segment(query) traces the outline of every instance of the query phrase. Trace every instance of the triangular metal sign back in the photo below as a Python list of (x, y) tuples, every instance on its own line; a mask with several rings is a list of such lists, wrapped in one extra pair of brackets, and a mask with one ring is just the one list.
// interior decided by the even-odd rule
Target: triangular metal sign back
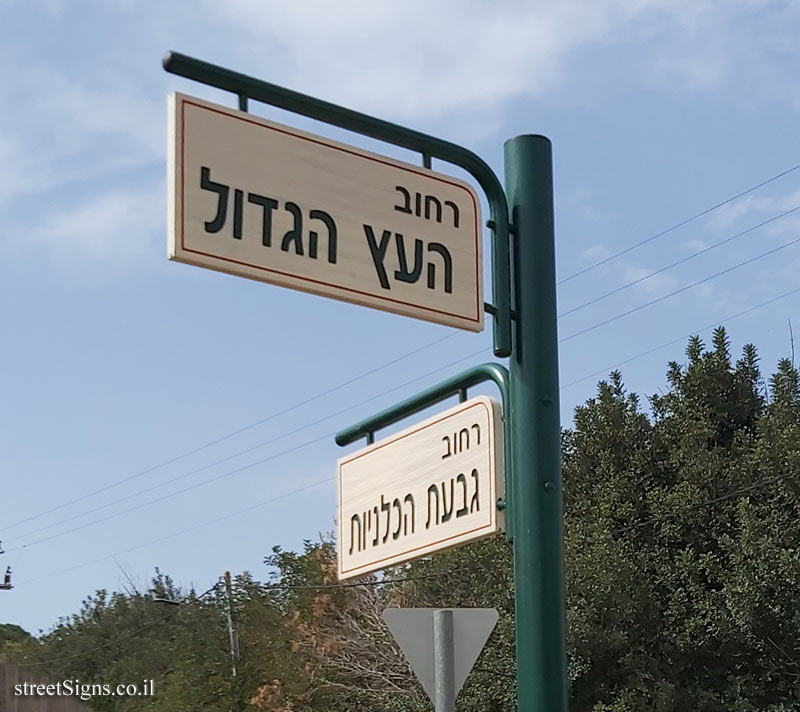
[[(434, 700), (435, 681), (434, 638), (434, 611), (443, 609), (423, 608), (387, 608), (383, 613), (383, 617), (390, 631), (404, 654), (429, 697)], [(497, 610), (493, 608), (457, 608), (449, 609), (453, 614), (454, 681), (457, 696), (499, 618)]]

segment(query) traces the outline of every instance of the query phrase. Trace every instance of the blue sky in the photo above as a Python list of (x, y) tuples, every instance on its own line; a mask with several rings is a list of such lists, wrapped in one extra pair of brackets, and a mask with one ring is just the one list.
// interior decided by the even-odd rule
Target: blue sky
[[(227, 569), (267, 576), (262, 560), (275, 544), (293, 549), (333, 528), (336, 449), (331, 433), (475, 363), (491, 359), (490, 329), (476, 335), (191, 267), (166, 260), (166, 101), (175, 90), (235, 107), (235, 98), (163, 72), (160, 58), (170, 48), (463, 144), (483, 157), (502, 178), (503, 141), (521, 133), (541, 133), (553, 140), (560, 313), (568, 311), (638, 279), (642, 281), (560, 318), (562, 421), (594, 392), (599, 375), (620, 364), (627, 387), (646, 396), (665, 388), (666, 361), (682, 360), (686, 336), (725, 322), (737, 354), (746, 341), (757, 344), (766, 374), (791, 350), (789, 319), (800, 334), (800, 293), (774, 299), (799, 287), (800, 243), (783, 246), (800, 237), (800, 159), (798, 53), (799, 5), (765, 0), (614, 0), (546, 2), (268, 2), (245, 0), (179, 2), (59, 0), (0, 0), (0, 266), (0, 324), (4, 338), (0, 359), (0, 535), (18, 587), (0, 596), (0, 621), (45, 630), (96, 589), (146, 583), (156, 565), (186, 585), (206, 589)], [(415, 162), (416, 156), (254, 103), (259, 115)], [(570, 276), (784, 172), (779, 178), (570, 280)], [(728, 238), (728, 242), (647, 279), (642, 277)], [(601, 326), (596, 325), (661, 297), (666, 298)], [(435, 162), (434, 168), (463, 177), (459, 170)]]

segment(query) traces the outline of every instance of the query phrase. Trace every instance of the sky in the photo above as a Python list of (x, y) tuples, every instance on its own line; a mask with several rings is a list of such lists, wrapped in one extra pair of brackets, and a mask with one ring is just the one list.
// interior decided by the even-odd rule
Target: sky
[[(800, 333), (800, 242), (800, 81), (797, 77), (800, 4), (767, 0), (629, 0), (494, 2), (321, 2), (94, 0), (0, 0), (0, 454), (0, 567), (12, 566), (15, 589), (0, 593), (0, 621), (44, 632), (96, 590), (146, 585), (157, 567), (183, 586), (206, 590), (227, 570), (268, 577), (263, 558), (276, 546), (294, 550), (334, 529), (336, 460), (346, 452), (333, 443), (333, 433), (491, 356), (491, 316), (480, 335), (173, 262), (166, 257), (167, 96), (174, 90), (234, 108), (237, 97), (162, 71), (163, 53), (174, 50), (463, 145), (481, 156), (503, 181), (503, 142), (521, 134), (545, 134), (553, 143), (562, 423), (569, 427), (575, 407), (594, 395), (599, 380), (618, 367), (629, 390), (646, 397), (665, 390), (667, 362), (684, 362), (686, 338), (725, 324), (736, 356), (747, 342), (758, 347), (765, 376), (793, 352), (793, 331)], [(251, 113), (412, 163), (418, 155), (251, 101)], [(435, 160), (433, 169), (471, 181), (462, 170)], [(492, 277), (485, 269), (487, 301)]]

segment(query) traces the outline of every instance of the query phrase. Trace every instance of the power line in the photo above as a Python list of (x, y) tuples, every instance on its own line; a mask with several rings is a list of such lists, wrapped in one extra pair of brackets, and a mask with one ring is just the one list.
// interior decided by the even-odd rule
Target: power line
[(22, 524), (52, 513), (162, 468), (234, 437), (337, 391), (345, 387), (455, 336), (459, 332), (452, 332), (442, 337), (362, 373), (324, 391), (259, 420), (162, 462), (106, 485), (98, 489), (61, 504), (5, 526), (4, 531), (14, 528)]
[[(682, 508), (682, 512), (691, 511), (732, 499), (734, 499), (767, 486), (772, 485), (798, 475), (795, 471), (756, 482), (751, 485), (732, 491), (720, 496), (702, 501)], [(662, 515), (648, 518), (634, 524), (616, 530), (619, 532), (631, 531), (655, 522), (665, 521), (679, 516), (680, 512), (672, 512)]]
[[(393, 392), (482, 353), (485, 349), (456, 360), (359, 402), (309, 423), (216, 461), (160, 483), (52, 524), (32, 530), (9, 541), (15, 541), (80, 518), (162, 487), (240, 456), (269, 444), (275, 443), (355, 408), (380, 398)], [(10, 552), (45, 542), (111, 519), (217, 481), (267, 461), (333, 437), (335, 431), (298, 446), (195, 484), (156, 499), (129, 508), (92, 522), (60, 532), (24, 545), (9, 549)]]
[[(374, 581), (354, 582), (343, 584), (301, 585), (265, 584), (264, 589), (268, 591), (285, 590), (323, 590), (362, 587), (371, 587), (403, 582), (424, 580), (434, 578), (451, 577), (466, 569), (462, 568), (416, 576), (399, 577)], [(14, 664), (18, 668), (49, 666), (87, 656), (136, 637), (147, 630), (166, 621), (177, 612), (171, 612), (162, 618), (151, 622), (122, 637), (107, 642), (90, 650), (51, 660), (31, 663)], [(683, 511), (691, 511), (739, 497), (767, 486), (772, 485), (799, 474), (792, 472), (763, 480), (714, 498), (708, 499), (683, 508)], [(652, 523), (674, 518), (680, 514), (675, 512), (646, 519), (629, 526), (618, 529), (618, 532), (632, 531)], [(217, 589), (219, 581), (207, 591), (186, 603), (182, 604), (182, 608), (198, 603), (207, 595)], [(219, 518), (218, 521), (262, 505), (261, 503), (231, 515)]]
[[(117, 645), (139, 635), (149, 629), (166, 621), (177, 612), (173, 611), (163, 617), (151, 622), (117, 639), (105, 643), (90, 650), (56, 659), (38, 662), (28, 663), (13, 663), (14, 667), (21, 668), (44, 666), (49, 666), (83, 657), (100, 651), (112, 646)], [(217, 588), (218, 582), (211, 589), (181, 605), (182, 608), (194, 605)]]
[(564, 312), (558, 315), (561, 318), (576, 312), (639, 283), (708, 252), (784, 217), (800, 209), (799, 205), (748, 228), (733, 235), (676, 261), (666, 266), (653, 271), (637, 279), (625, 284)]
[(384, 579), (356, 582), (329, 584), (320, 584), (296, 585), (277, 583), (279, 584), (263, 584), (263, 588), (268, 592), (275, 591), (316, 590), (329, 590), (364, 587), (373, 587), (405, 582), (425, 580), (433, 578), (439, 578), (452, 575), (459, 572), (459, 569), (452, 569), (447, 571), (414, 576), (396, 577)]
[(96, 559), (36, 577), (22, 581), (17, 586), (28, 584), (54, 576), (66, 573), (114, 558), (144, 548), (155, 545), (167, 540), (226, 520), (240, 515), (330, 482), (335, 478), (327, 477), (276, 496), (259, 502), (227, 514), (178, 531)]
[[(466, 569), (459, 568), (435, 573), (371, 581), (331, 584), (307, 585), (262, 584), (266, 591), (284, 590), (321, 590), (361, 587), (369, 587), (435, 578), (450, 577)], [(762, 488), (776, 484), (798, 474), (792, 472), (763, 480), (716, 497), (683, 507), (683, 511), (690, 511), (739, 497)], [(84, 656), (123, 642), (166, 620), (175, 613), (170, 613), (162, 619), (152, 622), (121, 638), (109, 642), (89, 651), (49, 661), (15, 665), (19, 667), (50, 665)], [(680, 515), (674, 512), (646, 519), (629, 526), (618, 529), (619, 532), (630, 531), (654, 522), (667, 520)], [(265, 504), (320, 484), (315, 483), (308, 486), (224, 516), (212, 521), (217, 522), (256, 508)], [(78, 568), (125, 553), (134, 549), (130, 549), (125, 552), (120, 552), (101, 559), (40, 577), (44, 578)], [(141, 548), (163, 540), (207, 525), (206, 523), (134, 548)], [(183, 605), (185, 607), (197, 602), (217, 588), (218, 583), (195, 599)], [(29, 583), (39, 579), (32, 579), (22, 583)]]
[(560, 344), (577, 337), (587, 333), (660, 302), (694, 287), (747, 265), (800, 242), (800, 238), (797, 238), (778, 247), (763, 253), (704, 278), (696, 281), (655, 299), (585, 328), (559, 340)]
[(641, 241), (595, 263), (574, 273), (559, 281), (558, 285), (563, 284), (631, 251), (686, 225), (773, 182), (787, 175), (800, 168), (800, 163), (790, 168), (737, 194), (671, 226)]
[[(34, 545), (46, 542), (51, 540), (86, 528), (109, 520), (122, 515), (159, 502), (164, 500), (184, 493), (191, 490), (214, 482), (270, 460), (303, 448), (332, 436), (334, 434), (330, 434), (282, 452), (222, 474), (172, 493), (121, 511), (95, 521), (31, 542), (25, 545), (25, 547)], [(344, 412), (354, 407), (359, 406), (388, 394), (393, 391), (404, 387), (444, 369), (449, 368), (461, 361), (468, 360), (482, 353), (482, 350), (471, 354), (425, 374), (363, 401), (354, 405), (294, 430), (272, 439), (259, 445), (252, 447), (204, 467), (155, 486), (148, 489), (94, 509), (72, 518), (73, 519), (83, 516), (116, 503), (126, 500), (160, 487), (199, 471), (252, 450), (265, 444), (275, 442), (287, 436), (298, 432)], [(701, 331), (718, 325), (723, 321), (727, 321), (738, 317), (774, 302), (785, 297), (795, 293), (800, 290), (795, 289), (773, 298), (762, 303), (707, 326), (697, 331)], [(691, 334), (675, 339), (653, 348), (610, 367), (612, 369), (618, 366), (639, 358), (648, 355), (691, 336)], [(607, 373), (609, 369), (604, 369), (578, 379), (562, 386), (560, 390), (597, 375)], [(56, 525), (52, 525), (30, 533), (25, 536), (50, 528)], [(654, 303), (672, 295), (665, 295), (665, 296), (650, 303)], [(672, 293), (674, 294), (697, 284), (695, 284)], [(630, 313), (644, 307), (638, 307), (627, 313)], [(18, 547), (9, 551), (15, 551), (24, 547)], [(563, 341), (573, 337), (571, 336), (561, 340)], [(787, 243), (784, 247), (794, 243)], [(742, 265), (738, 265), (733, 268), (729, 268), (729, 270)], [(619, 318), (625, 314), (614, 317)]]
[(697, 334), (720, 325), (792, 295), (800, 292), (800, 288), (795, 288), (761, 303), (734, 314), (695, 330), (689, 333), (628, 358), (613, 365), (586, 375), (562, 385), (561, 390), (567, 388), (594, 377), (601, 375), (606, 375), (612, 370), (638, 359), (652, 354), (662, 349), (680, 342)]
[[(53, 539), (109, 520), (121, 515), (156, 503), (204, 485), (218, 480), (283, 455), (290, 453), (331, 436), (331, 434), (308, 442), (294, 448), (291, 448), (263, 459), (222, 474), (210, 479), (148, 502), (140, 504), (109, 516), (54, 535), (49, 536), (10, 551), (20, 550), (29, 546), (48, 541)], [(797, 239), (772, 250), (699, 281), (689, 285), (657, 299), (611, 318), (561, 340), (563, 342), (581, 334), (599, 327), (617, 319), (644, 308), (699, 284), (750, 263), (754, 261), (798, 242), (800, 238)], [(126, 500), (165, 485), (199, 471), (203, 470), (244, 453), (252, 450), (265, 444), (279, 440), (284, 437), (304, 429), (311, 426), (307, 425), (278, 437), (264, 443), (257, 445), (196, 470), (155, 486), (113, 502), (94, 509), (72, 518), (73, 519), (80, 517), (124, 500)], [(482, 352), (481, 350), (423, 375), (385, 392), (360, 403), (350, 407), (356, 407), (404, 386), (433, 374), (438, 371), (448, 368), (458, 362), (472, 358)], [(744, 311), (729, 318), (730, 319), (758, 308), (797, 291), (792, 289), (792, 291)], [(628, 360), (623, 363), (653, 352), (673, 343), (681, 339), (676, 339), (666, 344), (652, 349)], [(562, 387), (562, 389), (587, 378), (598, 374), (591, 374), (590, 376), (586, 376)], [(313, 424), (319, 423), (344, 411), (328, 416), (317, 421)], [(52, 525), (29, 533), (27, 536), (37, 532), (42, 531), (57, 525)]]
[[(125, 514), (162, 501), (235, 474), (278, 457), (292, 452), (330, 437), (335, 433), (312, 440), (298, 447), (292, 448), (209, 479), (155, 499), (126, 509), (108, 516), (29, 543), (25, 546), (31, 546), (57, 538), (109, 520)], [(142, 494), (148, 491), (159, 488), (174, 481), (185, 477), (223, 462), (267, 444), (277, 441), (289, 435), (293, 434), (348, 410), (366, 403), (435, 373), (455, 365), (456, 361), (448, 364), (380, 394), (328, 416), (272, 439), (266, 442), (252, 447), (211, 464), (154, 486), (143, 491), (125, 497), (71, 518), (74, 519)], [(563, 342), (647, 307), (714, 278), (755, 261), (799, 242), (800, 237), (790, 242), (778, 247), (698, 281), (644, 304), (573, 334), (559, 341)], [(467, 360), (480, 353), (480, 351), (462, 358), (458, 361)], [(647, 355), (667, 345), (663, 345), (648, 351), (641, 355)], [(30, 532), (26, 537), (33, 533), (51, 528), (56, 524)], [(791, 292), (764, 303), (767, 304), (791, 293), (795, 290)], [(754, 307), (741, 313), (746, 313), (758, 307)], [(681, 339), (674, 339), (669, 345)], [(9, 550), (14, 551), (23, 547)], [(585, 380), (588, 376), (578, 380)], [(734, 318), (739, 315), (735, 315), (729, 318)]]
[[(288, 492), (193, 526), (109, 555), (33, 578), (22, 581), (18, 586), (32, 583), (41, 580), (73, 571), (93, 564), (102, 562), (130, 552), (158, 544), (169, 539), (209, 526), (256, 509), (332, 481), (334, 477), (327, 477), (322, 479)], [(727, 495), (693, 505), (692, 507), (705, 506), (725, 500), (790, 477), (797, 473), (788, 473), (788, 474), (765, 480)], [(647, 521), (653, 521), (658, 518), (654, 518)], [(447, 573), (453, 574), (455, 570)], [(341, 587), (340, 584), (333, 587)], [(368, 585), (378, 585), (369, 583)]]
[[(20, 525), (60, 510), (166, 466), (218, 444), (321, 398), (446, 340), (456, 334), (451, 333), (345, 381), (335, 386), (257, 421), (162, 462), (73, 499), (6, 526), (5, 530), (12, 529)], [(756, 185), (626, 249), (560, 281), (561, 284), (600, 265), (717, 209), (800, 168), (799, 164)], [(607, 297), (718, 246), (780, 218), (800, 208), (799, 206), (762, 223), (641, 278), (566, 312), (559, 316), (565, 316)], [(37, 529), (19, 537), (45, 530), (107, 507), (161, 486), (157, 486), (101, 506), (81, 515), (77, 515), (44, 528)], [(671, 294), (595, 325), (561, 340), (563, 342), (635, 312), (672, 295)], [(237, 456), (233, 455), (185, 475), (193, 474)], [(706, 279), (711, 279), (725, 273), (721, 272)], [(695, 286), (691, 285), (672, 294)]]
[[(30, 542), (26, 546), (31, 547), (101, 523), (171, 498), (249, 469), (253, 467), (292, 453), (326, 439), (331, 438), (335, 435), (335, 431), (330, 433), (274, 454), (262, 459), (216, 476), (176, 491), (120, 511), (94, 521)], [(9, 549), (10, 552), (18, 549)]]

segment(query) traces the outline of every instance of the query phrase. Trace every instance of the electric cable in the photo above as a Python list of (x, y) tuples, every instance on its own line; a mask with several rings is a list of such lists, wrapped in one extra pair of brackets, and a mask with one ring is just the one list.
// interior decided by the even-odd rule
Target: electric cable
[(50, 541), (104, 522), (108, 521), (117, 517), (143, 508), (171, 498), (238, 473), (253, 467), (292, 453), (326, 439), (331, 438), (335, 435), (335, 431), (330, 433), (277, 453), (206, 480), (154, 499), (128, 508), (104, 517), (61, 532), (56, 533), (28, 543), (27, 547)]
[[(69, 661), (92, 654), (127, 641), (164, 622), (178, 613), (181, 609), (194, 605), (219, 587), (219, 581), (204, 593), (180, 605), (177, 611), (172, 611), (161, 618), (151, 622), (119, 638), (105, 643), (90, 650), (50, 660), (30, 663), (13, 663), (16, 668), (46, 667)], [(370, 587), (435, 578), (450, 577), (459, 573), (460, 569), (451, 569), (446, 571), (414, 576), (399, 577), (388, 579), (346, 583), (315, 585), (298, 585), (262, 584), (263, 588), (269, 592), (279, 590), (321, 590), (363, 587)], [(775, 484), (799, 473), (793, 472), (763, 480), (714, 498), (708, 499), (683, 508), (684, 511), (691, 511), (739, 497), (767, 486)], [(670, 513), (662, 516), (649, 518), (630, 526), (617, 529), (618, 532), (632, 531), (652, 523), (677, 517), (679, 513)], [(253, 510), (259, 504), (247, 508)]]
[(330, 482), (335, 478), (328, 476), (324, 478), (292, 490), (256, 503), (235, 511), (172, 533), (99, 558), (32, 578), (23, 580), (17, 586), (29, 584), (41, 580), (66, 573), (114, 558), (138, 550), (161, 543), (165, 541), (229, 519), (322, 485)]
[(631, 251), (684, 226), (773, 182), (793, 172), (800, 168), (800, 164), (797, 164), (751, 187), (704, 210), (638, 242), (616, 253), (578, 271), (557, 282), (558, 286), (565, 283)]
[(164, 461), (61, 504), (10, 524), (4, 526), (3, 531), (7, 531), (20, 525), (67, 507), (140, 477), (202, 451), (277, 418), (345, 387), (455, 336), (459, 332), (451, 332), (442, 337), (362, 373), (324, 391), (296, 403), (255, 422), (210, 441)]
[(613, 365), (583, 376), (560, 386), (560, 391), (589, 379), (602, 375), (606, 375), (612, 370), (638, 359), (652, 354), (667, 347), (683, 341), (695, 335), (723, 324), (787, 297), (800, 292), (800, 288), (795, 288), (737, 313), (711, 323), (686, 335), (681, 336), (628, 358)]
[[(221, 459), (147, 488), (52, 524), (32, 530), (9, 540), (16, 541), (53, 528), (61, 524), (66, 523), (155, 490), (270, 444), (280, 441), (289, 436), (296, 434), (355, 408), (359, 407), (451, 367), (462, 361), (473, 358), (485, 350), (481, 350), (463, 357), (352, 405), (263, 442), (257, 444)], [(140, 504), (86, 524), (63, 531), (9, 550), (11, 552), (39, 544), (114, 518), (121, 515), (164, 500), (214, 482), (270, 460), (306, 447), (334, 436), (335, 431), (293, 448), (281, 452), (245, 466), (230, 471), (145, 503)]]
[[(797, 472), (784, 473), (785, 474), (765, 479), (717, 497), (705, 500), (682, 508), (682, 512), (690, 511), (739, 497), (762, 488), (785, 480), (791, 477), (798, 476)], [(677, 517), (681, 513), (672, 512), (662, 515), (648, 518), (636, 523), (616, 530), (619, 532), (631, 531), (655, 522), (665, 521)]]
[[(789, 246), (794, 244), (800, 240), (800, 238), (795, 239), (797, 240), (792, 241), (770, 251), (761, 254), (744, 262), (740, 263), (708, 277), (681, 288), (650, 302), (646, 303), (626, 312), (617, 315), (605, 321), (588, 328), (564, 338), (559, 341), (561, 342), (566, 341), (587, 332), (623, 317), (640, 310), (644, 308), (688, 289), (701, 283), (709, 280), (738, 268), (747, 264), (749, 264), (756, 260), (774, 253)], [(101, 523), (115, 517), (129, 512), (158, 502), (173, 496), (176, 496), (197, 487), (202, 486), (209, 483), (236, 473), (248, 468), (264, 462), (287, 453), (292, 452), (297, 448), (292, 448), (288, 450), (282, 452), (269, 457), (250, 464), (216, 477), (183, 489), (160, 498), (155, 499), (150, 501), (122, 511), (96, 521), (82, 525), (73, 529), (48, 537), (26, 545), (29, 546), (37, 543), (41, 543), (49, 540), (58, 536), (62, 536), (69, 533), (82, 529), (95, 524)], [(324, 437), (306, 443), (298, 447), (305, 447), (309, 445), (319, 441), (330, 436), (322, 436)], [(412, 382), (428, 376), (436, 371), (427, 374), (402, 385), (407, 385)], [(459, 360), (465, 360), (471, 358), (481, 352), (476, 352), (476, 354), (471, 354)], [(149, 491), (169, 483), (169, 481), (144, 491)], [(436, 370), (442, 370), (449, 367), (454, 364), (451, 363)], [(143, 492), (141, 492), (122, 499), (128, 499), (134, 496), (137, 496)], [(187, 474), (173, 479), (180, 479), (189, 475)], [(230, 459), (238, 455), (233, 455), (223, 460)], [(102, 505), (104, 506), (95, 509), (101, 509), (106, 507), (111, 505)], [(214, 464), (212, 464), (200, 469), (206, 469)], [(250, 448), (244, 452), (251, 450), (259, 446), (254, 446), (254, 448)], [(752, 311), (752, 308), (741, 313), (747, 313), (747, 311)], [(421, 348), (426, 348), (432, 344), (430, 344)], [(656, 347), (655, 350), (657, 350), (663, 347)], [(584, 377), (578, 380), (583, 380), (588, 377)], [(375, 397), (380, 397), (384, 393)], [(276, 440), (284, 436), (279, 436), (281, 437), (274, 439)], [(84, 514), (78, 516), (85, 516), (86, 512)], [(775, 301), (776, 297), (775, 299), (769, 301)], [(653, 352), (652, 351), (646, 352), (647, 353)], [(368, 399), (369, 400), (375, 399), (374, 398)], [(19, 548), (11, 550), (18, 550)], [(76, 516), (71, 519), (77, 518)], [(573, 385), (571, 383), (567, 385)], [(395, 391), (396, 389), (390, 389)], [(275, 417), (274, 415), (269, 417)], [(45, 527), (48, 528), (53, 528), (51, 527)], [(438, 340), (442, 341), (443, 339)]]
[[(335, 477), (327, 477), (291, 491), (262, 501), (249, 506), (193, 526), (123, 550), (86, 562), (22, 581), (19, 585), (24, 585), (73, 571), (93, 564), (102, 562), (130, 552), (158, 544), (169, 539), (221, 522), (302, 492), (333, 481)], [(798, 473), (788, 473), (786, 474), (765, 480), (716, 498), (693, 505), (689, 508), (705, 506), (736, 497), (764, 486), (778, 482), (793, 476)], [(360, 582), (364, 585), (377, 585), (370, 582)], [(638, 524), (619, 531), (635, 528)], [(646, 521), (654, 521), (658, 518), (652, 518)], [(453, 571), (447, 572), (452, 575)]]
[[(326, 478), (275, 497), (254, 504), (242, 509), (159, 538), (97, 559), (21, 582), (22, 585), (65, 573), (113, 558), (126, 553), (153, 545), (181, 535), (253, 510), (282, 499), (332, 481), (333, 477)], [(769, 479), (735, 491), (727, 495), (702, 502), (690, 507), (699, 507), (723, 501), (795, 475), (795, 473), (788, 474)], [(339, 589), (343, 586), (364, 585), (380, 585), (381, 582), (358, 582), (351, 584), (331, 584), (294, 587), (314, 589), (331, 587)], [(274, 589), (281, 588), (281, 584), (267, 585)], [(644, 523), (640, 523), (632, 526), (639, 526)], [(450, 571), (446, 574), (451, 574), (455, 571)], [(441, 574), (433, 574), (431, 576), (438, 576)], [(293, 588), (291, 585), (283, 588)]]
[[(334, 433), (313, 440), (298, 446), (228, 472), (180, 490), (121, 511), (95, 521), (25, 544), (25, 546), (31, 546), (57, 538), (109, 520), (127, 513), (164, 500), (237, 473), (275, 458), (302, 448), (331, 437)], [(800, 289), (794, 289), (772, 298), (766, 301), (706, 326), (687, 335), (679, 337), (611, 366), (610, 370), (614, 368), (655, 352), (689, 337), (694, 334), (751, 312), (800, 291)], [(334, 417), (351, 408), (360, 406), (370, 401), (384, 396), (393, 391), (430, 376), (437, 372), (451, 367), (462, 361), (474, 358), (482, 353), (482, 349), (409, 381), (340, 411), (277, 437), (266, 443), (271, 443), (312, 426), (330, 418)], [(183, 478), (195, 472), (217, 464), (221, 461), (212, 464), (173, 479), (116, 501), (111, 504), (126, 500)], [(570, 382), (561, 386), (561, 390), (598, 375), (608, 373), (609, 369), (603, 369)], [(73, 518), (86, 515), (110, 505), (105, 505)], [(238, 455), (262, 446), (258, 445), (247, 449)], [(20, 550), (20, 546), (9, 550), (14, 551)], [(231, 459), (237, 455), (233, 455), (223, 460)], [(41, 531), (52, 527), (44, 527)], [(573, 337), (566, 337), (563, 341)], [(37, 530), (28, 534), (29, 536)]]
[(302, 584), (298, 585), (277, 583), (273, 584), (266, 583), (261, 585), (266, 592), (280, 591), (323, 590), (381, 586), (390, 584), (424, 580), (449, 576), (458, 573), (460, 569), (452, 569), (442, 572), (437, 572), (415, 576), (408, 576), (394, 577), (387, 579), (331, 584)]
[[(455, 335), (451, 333), (378, 366), (322, 392), (248, 425), (145, 469), (73, 499), (6, 526), (4, 531), (15, 527), (72, 505), (190, 456), (245, 432), (327, 395), (437, 344)], [(558, 282), (559, 285), (572, 279), (632, 250), (716, 210), (800, 168), (800, 163), (786, 170), (652, 236), (572, 275)], [(798, 209), (794, 208), (778, 216), (726, 240), (615, 290), (560, 315), (564, 316), (661, 272), (717, 246), (781, 217)], [(646, 304), (561, 340), (562, 342), (646, 307), (651, 304)]]
[(567, 316), (637, 284), (697, 257), (758, 229), (800, 210), (800, 204), (781, 213), (700, 250), (656, 270), (650, 272), (645, 275), (559, 314), (558, 319)]
[[(165, 622), (177, 613), (177, 611), (172, 611), (164, 617), (151, 622), (117, 639), (105, 643), (90, 650), (56, 659), (38, 662), (28, 663), (13, 663), (14, 667), (21, 668), (56, 665), (55, 664), (68, 661), (91, 654), (126, 641), (159, 624)], [(185, 603), (182, 603), (180, 607), (184, 608), (195, 604), (207, 595), (218, 588), (219, 581), (212, 588), (200, 595), (193, 598)]]
[(590, 332), (662, 301), (704, 283), (771, 255), (800, 242), (800, 238), (795, 238), (785, 244), (727, 268), (709, 276), (691, 283), (662, 296), (590, 326), (573, 333), (559, 340), (560, 344), (572, 339)]

